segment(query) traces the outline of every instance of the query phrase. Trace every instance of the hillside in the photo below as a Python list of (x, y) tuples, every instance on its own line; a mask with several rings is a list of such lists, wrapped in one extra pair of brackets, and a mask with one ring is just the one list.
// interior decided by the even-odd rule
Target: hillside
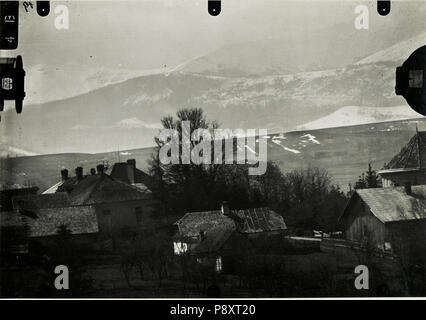
[[(404, 146), (415, 132), (416, 124), (420, 130), (426, 130), (426, 119), (422, 119), (397, 121), (346, 127), (299, 131), (271, 134), (266, 137), (268, 149), (268, 159), (277, 162), (284, 172), (302, 167), (315, 166), (326, 168), (332, 176), (334, 182), (339, 184), (343, 188), (347, 188), (348, 183), (357, 179), (358, 175), (366, 169), (370, 161), (375, 169), (379, 169), (387, 162)], [(30, 183), (39, 186), (41, 191), (56, 183), (60, 178), (60, 170), (67, 167), (72, 175), (74, 168), (80, 165), (84, 167), (84, 171), (87, 172), (101, 162), (107, 161), (111, 164), (119, 160), (124, 161), (130, 158), (136, 159), (138, 168), (147, 170), (148, 166), (147, 161), (153, 152), (153, 148), (145, 148), (116, 152), (92, 154), (83, 153), (46, 155), (1, 159), (1, 183)]]

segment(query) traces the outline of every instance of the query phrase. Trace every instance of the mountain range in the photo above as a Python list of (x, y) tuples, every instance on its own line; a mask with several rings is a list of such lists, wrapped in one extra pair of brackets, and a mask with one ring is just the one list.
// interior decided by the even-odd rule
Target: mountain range
[[(96, 69), (88, 68), (78, 76), (71, 71), (76, 68), (74, 62), (64, 63), (63, 70), (57, 71), (45, 66), (37, 66), (29, 71), (43, 74), (28, 85), (30, 91), (52, 92), (32, 100), (38, 103), (24, 106), (24, 112), (17, 116), (12, 109), (3, 112), (0, 127), (1, 141), (0, 154), (6, 156), (76, 152), (96, 153), (137, 148), (154, 145), (153, 138), (161, 127), (161, 117), (174, 114), (181, 108), (199, 107), (203, 109), (209, 119), (216, 120), (225, 128), (266, 128), (270, 133), (288, 132), (300, 129), (318, 129), (323, 127), (351, 125), (416, 118), (420, 117), (409, 108), (403, 99), (394, 94), (394, 79), (395, 69), (416, 47), (426, 43), (426, 35), (423, 31), (421, 20), (412, 19), (413, 23), (394, 23), (390, 29), (383, 25), (374, 32), (365, 32), (343, 25), (308, 33), (297, 32), (298, 38), (290, 34), (283, 38), (270, 38), (259, 41), (251, 41), (226, 46), (208, 54), (194, 58), (174, 67), (166, 66), (154, 70)], [(65, 98), (59, 99), (55, 96), (62, 86)], [(50, 91), (41, 86), (51, 86)], [(407, 33), (413, 36), (407, 39)]]

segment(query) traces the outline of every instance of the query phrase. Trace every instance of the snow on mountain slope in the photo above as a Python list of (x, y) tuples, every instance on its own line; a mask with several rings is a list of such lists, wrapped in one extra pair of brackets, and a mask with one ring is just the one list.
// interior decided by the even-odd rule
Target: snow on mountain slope
[[(307, 140), (308, 141), (309, 141), (315, 144), (320, 144), (320, 143), (316, 138), (314, 135), (310, 134), (305, 134), (300, 137), (302, 138), (306, 138)], [(303, 142), (305, 142), (304, 139)]]
[(167, 67), (155, 69), (143, 70), (113, 69), (115, 68), (88, 68), (83, 70), (77, 69), (73, 63), (66, 64), (60, 68), (40, 65), (40, 64), (29, 67), (27, 72), (28, 78), (26, 85), (27, 93), (26, 104), (39, 104), (57, 100), (64, 99), (87, 93), (107, 86), (117, 84), (134, 78), (152, 75), (164, 74), (166, 76), (173, 72), (177, 71), (184, 66), (187, 62), (183, 64), (173, 67)]
[[(26, 104), (39, 104), (53, 101), (66, 99), (105, 87), (116, 84), (135, 78), (153, 75), (163, 75), (168, 76), (179, 71), (200, 57), (196, 56), (175, 66), (165, 66), (153, 69), (128, 69), (120, 64), (116, 67), (101, 67), (85, 66), (83, 69), (78, 63), (72, 62), (65, 63), (59, 67), (51, 65), (36, 64), (28, 67), (26, 86), (27, 91)], [(146, 99), (155, 99), (155, 97), (146, 97)]]
[(406, 119), (420, 118), (423, 117), (407, 106), (381, 107), (370, 107), (346, 106), (326, 116), (299, 126), (298, 129), (303, 130), (309, 130), (344, 126), (348, 126), (371, 123), (387, 121), (405, 120)]
[(393, 62), (401, 62), (409, 57), (409, 56), (413, 51), (422, 46), (426, 45), (426, 33), (421, 34), (407, 40), (402, 41), (383, 50), (381, 50), (355, 63), (355, 65), (369, 64), (373, 63), (386, 62), (392, 61)]
[[(381, 107), (403, 105), (404, 99), (394, 94), (394, 69), (386, 65), (376, 64), (368, 64), (339, 69), (333, 69), (322, 71), (259, 77), (212, 77), (208, 75), (193, 74), (179, 71), (168, 74), (163, 73), (134, 78), (67, 99), (31, 106), (26, 104), (25, 111), (18, 118), (12, 110), (3, 113), (2, 118), (9, 124), (8, 130), (0, 129), (11, 145), (41, 153), (76, 152), (100, 152), (113, 149), (118, 146), (129, 149), (152, 145), (161, 118), (171, 114), (184, 107), (193, 107), (202, 108), (209, 119), (217, 120), (223, 128), (265, 128), (269, 130), (279, 127), (281, 131), (295, 130), (298, 126), (315, 121), (319, 122), (315, 127), (334, 126), (341, 121), (323, 119), (343, 106), (366, 105)], [(346, 124), (364, 123), (364, 118), (371, 122), (414, 117), (418, 114), (387, 117), (385, 111), (372, 119), (364, 114), (347, 116)], [(64, 135), (58, 132), (68, 132)]]

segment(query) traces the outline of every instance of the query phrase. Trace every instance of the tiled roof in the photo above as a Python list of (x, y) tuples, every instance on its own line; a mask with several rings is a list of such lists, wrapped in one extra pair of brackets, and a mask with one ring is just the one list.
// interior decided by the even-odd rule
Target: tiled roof
[(57, 234), (58, 229), (61, 225), (65, 225), (72, 234), (87, 234), (96, 233), (99, 231), (96, 213), (94, 208), (90, 206), (82, 206), (78, 207), (56, 208), (41, 209), (37, 211), (38, 219), (25, 218), (26, 222), (29, 227), (29, 237), (39, 237), (55, 235)]
[(21, 215), (15, 211), (13, 212), (0, 212), (0, 226), (28, 226), (28, 237), (37, 237), (52, 236), (57, 234), (58, 229), (61, 225), (65, 225), (72, 234), (90, 234), (99, 232), (96, 213), (94, 208), (90, 206), (80, 206), (78, 207), (54, 208), (35, 209), (33, 213), (35, 214), (36, 218), (32, 218)]
[(248, 233), (263, 232), (272, 231), (283, 230), (287, 229), (286, 225), (282, 216), (268, 208), (251, 208), (253, 209), (239, 210), (232, 210), (236, 215), (244, 220), (242, 231), (244, 233)]
[(14, 207), (16, 210), (18, 201), (23, 201), (23, 208), (28, 210), (32, 209), (47, 208), (57, 208), (71, 206), (70, 201), (67, 193), (63, 192), (57, 192), (59, 193), (48, 194), (32, 195), (22, 196), (18, 196), (13, 198)]
[(139, 200), (149, 198), (150, 194), (149, 190), (142, 190), (136, 187), (113, 179), (108, 174), (96, 174), (94, 175), (85, 175), (81, 181), (78, 181), (75, 177), (67, 179), (61, 186), (57, 187), (59, 192), (67, 192), (72, 205), (85, 205), (101, 203), (105, 203), (126, 201)]
[[(109, 168), (107, 172), (113, 179), (121, 181), (129, 184), (130, 182), (128, 174), (128, 163), (124, 162), (118, 162)], [(147, 188), (152, 190), (154, 182), (153, 178), (148, 174), (137, 168), (134, 168), (134, 183), (140, 185), (138, 186), (145, 185)]]
[(197, 237), (200, 235), (200, 231), (204, 231), (207, 232), (208, 230), (221, 228), (224, 229), (235, 228), (235, 224), (233, 220), (227, 216), (223, 215), (221, 211), (206, 211), (204, 212), (193, 212), (185, 214), (184, 216), (175, 223), (178, 227), (180, 236), (192, 238), (193, 237)]
[(234, 227), (224, 228), (218, 227), (220, 228), (215, 228), (208, 230), (205, 234), (205, 239), (196, 246), (191, 252), (197, 254), (206, 253), (210, 253), (219, 251), (236, 229)]
[(379, 188), (361, 189), (357, 189), (343, 215), (344, 216), (348, 210), (351, 202), (354, 197), (359, 196), (368, 206), (373, 214), (383, 223), (421, 219), (426, 219), (426, 185), (411, 186), (411, 193), (407, 194), (404, 187)]
[(220, 211), (193, 212), (185, 214), (186, 215), (176, 222), (179, 228), (180, 235), (186, 237), (198, 237), (200, 232), (220, 228), (225, 229), (234, 228), (241, 221), (241, 226), (239, 226), (239, 231), (243, 233), (249, 233), (264, 232), (287, 229), (284, 221), (282, 217), (268, 208), (252, 208), (254, 209), (236, 210), (231, 210), (229, 215), (225, 215)]
[(417, 132), (410, 140), (401, 150), (398, 154), (394, 156), (390, 162), (386, 165), (385, 165), (384, 169), (400, 169), (413, 168), (426, 167), (426, 132)]

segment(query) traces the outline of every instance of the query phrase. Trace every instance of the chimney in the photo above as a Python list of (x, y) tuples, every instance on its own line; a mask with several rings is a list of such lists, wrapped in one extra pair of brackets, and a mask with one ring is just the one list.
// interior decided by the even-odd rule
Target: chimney
[(97, 172), (98, 174), (102, 175), (104, 172), (104, 165), (102, 164), (100, 164), (96, 166)]
[(127, 173), (128, 179), (130, 184), (134, 184), (135, 183), (135, 179), (136, 163), (135, 159), (128, 159), (127, 162)]
[(91, 168), (90, 171), (91, 175), (95, 175), (96, 173), (96, 169), (95, 168)]
[(62, 169), (60, 173), (61, 173), (61, 175), (62, 181), (66, 181), (68, 178), (68, 170), (66, 169)]
[(405, 185), (405, 190), (406, 194), (410, 195), (412, 193), (411, 182), (405, 182), (404, 187)]
[(206, 232), (204, 230), (200, 230), (200, 233), (199, 231), (201, 241), (205, 240), (206, 236)]
[(81, 181), (83, 178), (83, 168), (79, 166), (79, 168), (78, 166), (75, 170), (76, 176), (78, 181)]
[(228, 215), (230, 212), (229, 206), (227, 201), (223, 201), (221, 206), (221, 210), (223, 215)]

